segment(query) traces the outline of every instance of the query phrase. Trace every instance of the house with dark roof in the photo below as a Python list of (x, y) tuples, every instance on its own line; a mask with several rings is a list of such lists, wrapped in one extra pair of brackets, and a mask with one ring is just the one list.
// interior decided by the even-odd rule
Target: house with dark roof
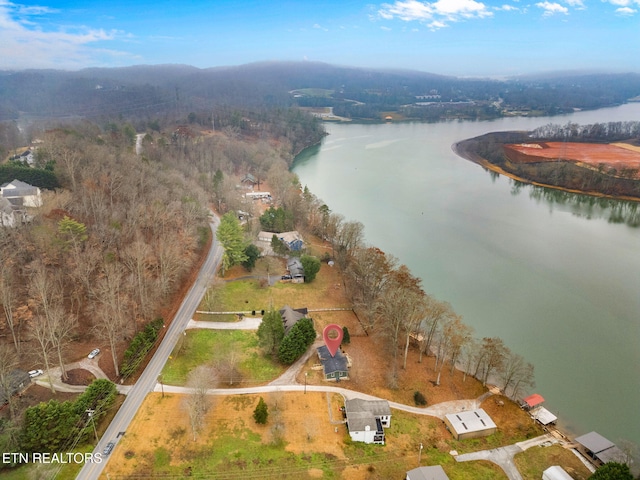
[(345, 413), (348, 430), (352, 440), (367, 443), (384, 444), (385, 440), (384, 428), (390, 427), (391, 413), (389, 403), (385, 400), (377, 400), (371, 401), (360, 399), (345, 400)]
[(443, 468), (439, 464), (434, 466), (428, 466), (416, 468), (411, 470), (407, 472), (405, 480), (449, 480), (449, 478), (446, 474)]
[(240, 183), (244, 186), (253, 188), (254, 186), (259, 184), (259, 182), (255, 176), (250, 173), (248, 173), (241, 179)]
[(612, 442), (594, 431), (578, 437), (574, 441), (579, 445), (578, 450), (593, 463), (597, 466), (610, 462), (626, 463), (627, 457), (623, 451)]
[(325, 380), (332, 380), (337, 381), (344, 380), (348, 380), (348, 372), (349, 362), (347, 357), (339, 349), (333, 357), (325, 344), (317, 348), (317, 354), (322, 366)]
[(294, 309), (288, 305), (285, 305), (279, 312), (282, 318), (286, 335), (293, 326), (300, 320), (307, 317), (308, 309), (304, 308)]
[(304, 283), (304, 269), (301, 262), (299, 258), (295, 257), (291, 257), (287, 262), (287, 269), (291, 278), (291, 283)]

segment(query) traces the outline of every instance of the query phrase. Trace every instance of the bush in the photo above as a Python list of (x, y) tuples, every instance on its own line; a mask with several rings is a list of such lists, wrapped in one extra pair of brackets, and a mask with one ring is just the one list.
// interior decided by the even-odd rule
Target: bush
[(266, 403), (261, 396), (257, 405), (253, 413), (253, 417), (257, 424), (266, 424), (268, 417), (268, 408)]
[(415, 391), (414, 394), (414, 401), (417, 406), (425, 406), (427, 405), (427, 401), (423, 394), (419, 391)]
[(348, 328), (345, 326), (342, 328), (343, 334), (342, 344), (346, 345), (350, 344), (350, 334)]
[(120, 374), (125, 377), (131, 375), (141, 363), (144, 358), (154, 345), (160, 330), (164, 324), (164, 321), (161, 317), (151, 322), (140, 332), (133, 338), (129, 347), (125, 352), (123, 360), (120, 369)]

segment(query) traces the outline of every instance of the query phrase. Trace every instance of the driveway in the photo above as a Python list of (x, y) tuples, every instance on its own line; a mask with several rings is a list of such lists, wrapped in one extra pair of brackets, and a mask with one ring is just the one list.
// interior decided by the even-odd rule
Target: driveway
[(217, 322), (189, 320), (185, 329), (205, 329), (228, 330), (257, 330), (262, 321), (262, 317), (245, 317), (241, 320), (236, 322)]
[(510, 480), (522, 480), (522, 477), (513, 460), (515, 455), (524, 451), (531, 447), (540, 445), (547, 442), (552, 443), (558, 443), (558, 439), (549, 434), (546, 434), (541, 436), (522, 442), (507, 446), (489, 450), (485, 450), (456, 456), (455, 459), (459, 462), (479, 460), (487, 460), (492, 462), (501, 467)]

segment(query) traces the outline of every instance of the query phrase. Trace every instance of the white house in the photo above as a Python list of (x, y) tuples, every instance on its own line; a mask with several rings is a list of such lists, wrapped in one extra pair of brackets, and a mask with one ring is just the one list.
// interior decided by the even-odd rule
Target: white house
[(387, 428), (390, 426), (391, 414), (389, 403), (384, 400), (369, 401), (360, 399), (345, 400), (345, 411), (348, 431), (353, 441), (357, 441), (367, 443), (384, 444), (385, 436), (383, 428)]
[(0, 226), (7, 227), (11, 227), (15, 226), (16, 222), (16, 213), (12, 207), (11, 203), (5, 198), (0, 197)]
[(1, 197), (5, 198), (13, 205), (19, 207), (38, 207), (42, 206), (41, 192), (39, 188), (16, 179), (11, 182), (4, 184), (0, 186)]

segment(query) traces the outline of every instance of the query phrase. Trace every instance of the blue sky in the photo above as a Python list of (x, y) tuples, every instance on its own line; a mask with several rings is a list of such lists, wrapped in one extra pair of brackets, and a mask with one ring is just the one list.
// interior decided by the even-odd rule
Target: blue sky
[(312, 2), (298, 1), (197, 0), (192, 2), (134, 0), (13, 2), (0, 0), (0, 69), (48, 68), (77, 69), (96, 66), (109, 67), (142, 64), (187, 64), (202, 68), (272, 60), (309, 60), (349, 66), (411, 69), (460, 76), (500, 76), (561, 70), (640, 71), (640, 0), (545, 0), (528, 2), (515, 0), (360, 1), (350, 0)]

